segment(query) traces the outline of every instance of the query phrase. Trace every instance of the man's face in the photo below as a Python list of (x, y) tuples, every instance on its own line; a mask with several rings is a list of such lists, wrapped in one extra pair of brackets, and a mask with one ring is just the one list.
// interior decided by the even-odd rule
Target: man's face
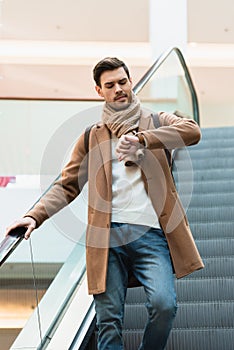
[(101, 87), (97, 86), (95, 87), (97, 92), (98, 92), (99, 96), (103, 97), (107, 103), (113, 103), (117, 110), (123, 108), (131, 102), (132, 82), (131, 78), (129, 79), (123, 67), (121, 67), (111, 71), (107, 71), (103, 72), (100, 78), (100, 83)]

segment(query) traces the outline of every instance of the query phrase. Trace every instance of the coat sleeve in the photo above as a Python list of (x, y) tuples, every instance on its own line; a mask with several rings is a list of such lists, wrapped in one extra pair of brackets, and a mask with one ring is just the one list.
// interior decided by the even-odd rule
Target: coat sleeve
[(182, 118), (175, 115), (164, 112), (159, 112), (159, 119), (161, 127), (156, 129), (154, 127), (152, 123), (152, 129), (140, 132), (143, 136), (145, 140), (148, 149), (153, 149), (162, 148), (173, 149), (191, 145), (198, 143), (201, 137), (201, 133), (200, 129), (198, 125), (194, 120), (186, 118)]
[(79, 194), (87, 180), (87, 156), (84, 145), (84, 133), (78, 140), (72, 152), (70, 160), (67, 164), (62, 170), (61, 175), (59, 179), (53, 183), (52, 187), (47, 191), (33, 207), (30, 211), (27, 212), (25, 216), (29, 216), (35, 219), (38, 227), (47, 219), (56, 213), (75, 199)]

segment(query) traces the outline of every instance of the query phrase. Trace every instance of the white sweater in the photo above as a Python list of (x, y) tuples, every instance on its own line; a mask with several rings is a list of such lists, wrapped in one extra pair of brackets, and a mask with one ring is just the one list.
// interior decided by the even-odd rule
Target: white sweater
[(123, 161), (119, 162), (116, 156), (115, 150), (118, 140), (117, 138), (113, 138), (112, 141), (112, 222), (135, 224), (144, 225), (156, 228), (160, 228), (157, 216), (153, 207), (151, 201), (146, 192), (141, 176), (141, 169), (137, 166), (125, 166)]

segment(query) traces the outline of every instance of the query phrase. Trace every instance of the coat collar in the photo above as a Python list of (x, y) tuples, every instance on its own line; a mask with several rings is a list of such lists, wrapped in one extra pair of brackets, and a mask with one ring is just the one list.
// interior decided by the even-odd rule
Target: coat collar
[[(139, 131), (141, 131), (146, 130), (150, 128), (151, 117), (152, 113), (150, 110), (143, 108), (142, 111), (139, 124)], [(101, 122), (97, 124), (96, 131), (96, 136), (99, 142), (98, 143), (101, 141), (109, 140), (111, 136), (110, 132), (106, 126), (102, 123)]]

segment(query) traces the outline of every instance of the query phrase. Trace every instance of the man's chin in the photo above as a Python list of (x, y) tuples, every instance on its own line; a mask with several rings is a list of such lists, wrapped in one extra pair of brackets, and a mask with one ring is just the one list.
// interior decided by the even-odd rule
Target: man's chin
[(117, 101), (113, 102), (109, 103), (109, 104), (111, 107), (112, 108), (115, 110), (122, 110), (128, 108), (130, 104), (128, 101)]

